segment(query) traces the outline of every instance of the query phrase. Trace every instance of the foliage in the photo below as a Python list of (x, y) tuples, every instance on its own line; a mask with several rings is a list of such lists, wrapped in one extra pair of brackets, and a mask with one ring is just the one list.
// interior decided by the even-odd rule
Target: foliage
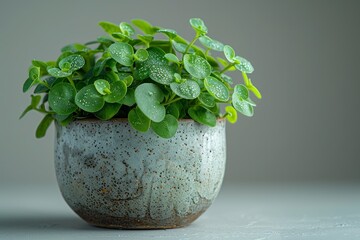
[[(99, 37), (94, 41), (83, 44), (76, 43), (64, 47), (56, 61), (45, 62), (33, 60), (29, 70), (29, 76), (23, 86), (23, 93), (35, 86), (31, 100), (31, 104), (26, 108), (21, 117), (32, 109), (45, 114), (36, 132), (36, 137), (43, 137), (54, 119), (64, 126), (76, 119), (97, 117), (102, 120), (107, 120), (118, 117), (128, 118), (132, 127), (141, 132), (145, 132), (151, 129), (162, 138), (170, 138), (175, 135), (178, 125), (178, 119), (190, 118), (204, 125), (215, 126), (217, 118), (226, 117), (231, 124), (237, 122), (237, 112), (247, 116), (253, 116), (255, 104), (250, 98), (250, 91), (258, 98), (262, 98), (260, 92), (253, 84), (247, 74), (252, 73), (254, 69), (250, 62), (244, 58), (236, 55), (234, 49), (208, 36), (208, 29), (200, 18), (191, 18), (190, 23), (195, 32), (195, 36), (191, 41), (187, 41), (177, 34), (175, 30), (152, 26), (146, 21), (139, 19), (132, 20), (132, 25), (123, 21), (118, 25), (108, 22), (98, 23), (108, 35)], [(233, 79), (224, 72), (235, 70), (241, 71), (244, 84), (233, 84)], [(215, 58), (210, 54), (224, 53), (225, 58)], [(225, 113), (221, 114), (220, 104), (226, 104)], [(144, 34), (137, 34), (133, 26), (137, 27)], [(197, 40), (202, 47), (196, 45)]]

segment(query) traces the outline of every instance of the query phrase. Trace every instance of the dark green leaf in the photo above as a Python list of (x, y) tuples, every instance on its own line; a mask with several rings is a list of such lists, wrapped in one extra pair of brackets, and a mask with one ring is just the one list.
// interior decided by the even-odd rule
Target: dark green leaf
[(171, 89), (174, 93), (182, 98), (187, 99), (193, 99), (197, 98), (200, 94), (201, 90), (199, 86), (196, 81), (190, 80), (186, 80), (185, 82), (179, 83), (174, 82), (170, 84), (170, 87)]
[(123, 99), (126, 94), (127, 90), (127, 87), (125, 82), (123, 81), (117, 81), (110, 83), (110, 87), (111, 93), (105, 96), (104, 95), (104, 100), (109, 103), (113, 103), (118, 102)]
[(47, 114), (42, 120), (36, 130), (36, 138), (41, 138), (45, 136), (47, 130), (51, 124), (53, 120), (53, 118), (51, 114)]
[(120, 103), (127, 106), (133, 106), (135, 103), (135, 90), (131, 88), (128, 88), (125, 97), (121, 100), (118, 102)]
[(211, 67), (210, 65), (204, 58), (197, 55), (191, 54), (186, 54), (184, 57), (184, 66), (187, 72), (188, 72), (193, 76), (196, 78), (201, 79), (203, 79), (207, 77), (211, 74)]
[(129, 122), (133, 128), (141, 132), (146, 132), (150, 128), (151, 120), (138, 108), (133, 108), (128, 114), (128, 118)]
[(155, 122), (160, 122), (164, 119), (165, 115), (165, 107), (160, 103), (162, 102), (164, 98), (164, 94), (160, 88), (156, 85), (152, 83), (144, 83), (140, 85), (135, 89), (135, 99), (138, 106), (143, 113), (150, 119)]
[(76, 94), (75, 101), (76, 105), (83, 110), (87, 112), (91, 112), (92, 113), (101, 110), (105, 103), (103, 96), (99, 93), (97, 91), (94, 85), (92, 84), (83, 88)]
[(152, 122), (151, 125), (152, 130), (158, 135), (163, 138), (170, 138), (174, 136), (175, 135), (178, 128), (178, 122), (176, 118), (172, 115), (171, 114), (167, 114), (164, 119), (160, 122)]
[(215, 98), (208, 93), (201, 93), (198, 98), (198, 99), (202, 105), (203, 104), (206, 107), (210, 107), (210, 108), (215, 106), (216, 102), (215, 103)]
[(134, 53), (133, 48), (130, 44), (118, 42), (113, 44), (109, 47), (109, 52), (112, 58), (119, 63), (125, 66), (132, 66), (133, 62), (133, 55)]
[(171, 104), (166, 108), (166, 113), (169, 114), (173, 115), (176, 119), (179, 119), (180, 115), (179, 104), (178, 106), (177, 102), (175, 102)]
[(77, 107), (74, 103), (75, 96), (76, 94), (76, 90), (68, 83), (59, 83), (52, 87), (49, 93), (49, 97), (48, 101), (51, 108), (53, 110), (58, 114), (63, 115), (68, 115), (76, 111)]
[(69, 56), (64, 58), (59, 62), (59, 66), (62, 71), (65, 72), (72, 72), (81, 69), (85, 64), (85, 60), (82, 56), (78, 55), (71, 55)]
[(188, 113), (190, 117), (194, 120), (199, 123), (213, 127), (216, 126), (216, 116), (212, 112), (207, 109), (200, 106), (195, 106), (197, 107), (192, 107), (188, 109)]
[(20, 119), (24, 117), (28, 112), (36, 108), (37, 108), (37, 107), (41, 100), (41, 96), (37, 95), (31, 95), (31, 103), (23, 112), (19, 118)]
[(112, 118), (117, 114), (121, 107), (121, 104), (117, 103), (105, 103), (104, 107), (99, 111), (94, 113), (94, 115), (98, 118), (102, 120), (108, 120)]

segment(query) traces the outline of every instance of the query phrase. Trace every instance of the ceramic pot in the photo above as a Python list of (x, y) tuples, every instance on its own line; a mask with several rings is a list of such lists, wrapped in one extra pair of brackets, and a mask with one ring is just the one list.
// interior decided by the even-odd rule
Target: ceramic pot
[(211, 204), (219, 192), (224, 175), (226, 155), (225, 142), (225, 120), (219, 119), (216, 127), (208, 127), (197, 123), (191, 120), (180, 120), (178, 131), (172, 139), (164, 139), (157, 136), (151, 130), (146, 133), (141, 133), (133, 129), (125, 118), (106, 121), (88, 119), (74, 121), (66, 127), (56, 124), (55, 164), (57, 179), (62, 194), (66, 202), (78, 215), (90, 224), (107, 228), (148, 229), (174, 228), (188, 225), (200, 216)]

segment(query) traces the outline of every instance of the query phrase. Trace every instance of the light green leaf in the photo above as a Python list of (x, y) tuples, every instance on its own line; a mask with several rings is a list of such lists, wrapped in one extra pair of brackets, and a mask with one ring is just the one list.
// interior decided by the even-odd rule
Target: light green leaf
[(205, 79), (204, 84), (206, 89), (214, 98), (220, 101), (225, 102), (229, 100), (230, 95), (229, 90), (222, 82), (215, 78), (211, 76), (210, 76), (206, 78)]
[(252, 65), (249, 61), (244, 58), (237, 56), (236, 55), (234, 62), (235, 60), (236, 65), (234, 66), (240, 71), (246, 73), (251, 73), (255, 70), (254, 69)]
[(125, 66), (132, 66), (133, 62), (133, 56), (134, 52), (133, 47), (129, 44), (120, 42), (116, 42), (109, 47), (109, 52), (112, 58), (119, 63)]
[(144, 20), (140, 19), (134, 19), (130, 21), (142, 31), (146, 34), (152, 35), (156, 33), (157, 29), (158, 28), (153, 27), (150, 23)]
[(247, 87), (242, 84), (239, 84), (234, 87), (234, 93), (238, 95), (237, 96), (244, 100), (248, 98), (249, 97), (249, 93)]
[(58, 78), (67, 77), (71, 75), (73, 73), (69, 72), (64, 72), (62, 71), (58, 68), (50, 68), (49, 70), (48, 68), (48, 73), (52, 76)]
[(135, 33), (135, 31), (131, 25), (125, 22), (121, 22), (119, 28), (120, 26), (120, 28), (122, 32), (123, 33), (128, 36), (133, 36)]
[(211, 67), (209, 63), (202, 57), (197, 55), (191, 54), (186, 54), (184, 57), (184, 66), (187, 72), (188, 72), (194, 77), (199, 79), (203, 79), (207, 77), (211, 74)]
[(213, 127), (216, 126), (216, 116), (212, 112), (207, 109), (200, 106), (195, 106), (197, 107), (192, 107), (188, 109), (188, 113), (190, 117), (194, 120), (199, 123)]
[(208, 30), (204, 23), (202, 19), (198, 18), (192, 18), (189, 20), (190, 24), (196, 32), (198, 34), (201, 36), (207, 34)]
[(179, 83), (174, 82), (170, 84), (170, 87), (171, 89), (174, 93), (182, 98), (187, 99), (193, 99), (197, 98), (200, 94), (201, 90), (199, 86), (196, 81), (190, 80), (186, 80), (185, 82)]
[(47, 130), (51, 124), (53, 120), (53, 118), (51, 114), (47, 114), (42, 120), (38, 126), (36, 130), (36, 138), (41, 138), (45, 136)]
[(235, 109), (231, 106), (227, 106), (226, 105), (225, 110), (227, 114), (226, 117), (229, 122), (233, 124), (236, 123), (237, 119), (237, 113)]
[(132, 40), (132, 38), (125, 34), (121, 32), (115, 32), (110, 35), (115, 38), (117, 40), (123, 42), (128, 42)]
[(29, 90), (32, 86), (40, 82), (40, 67), (32, 66), (31, 66), (29, 70), (29, 76), (28, 78), (23, 85), (23, 92), (25, 92)]
[(59, 83), (52, 87), (49, 92), (48, 101), (49, 105), (53, 111), (54, 111), (58, 114), (63, 115), (68, 115), (76, 111), (77, 107), (74, 103), (76, 92), (76, 91), (72, 85), (68, 83)]
[[(226, 60), (219, 57), (217, 59), (220, 64), (224, 67), (227, 67), (229, 64)], [(233, 66), (229, 68), (228, 67), (227, 71), (234, 71), (236, 70), (235, 66)]]
[(92, 112), (90, 113), (96, 112), (102, 109), (105, 103), (103, 96), (99, 93), (98, 92), (93, 84), (92, 84), (83, 88), (76, 94), (75, 98), (75, 102), (78, 107), (87, 112)]
[(99, 24), (103, 29), (106, 32), (111, 35), (112, 33), (117, 32), (121, 32), (120, 27), (115, 24), (110, 22), (102, 21), (103, 22), (99, 22)]
[(61, 49), (61, 52), (70, 52), (74, 53), (81, 52), (87, 52), (91, 50), (90, 48), (82, 44), (76, 43), (72, 44), (66, 46)]
[(105, 104), (101, 110), (97, 112), (94, 113), (94, 115), (98, 118), (102, 120), (108, 120), (112, 118), (117, 114), (121, 107), (121, 104), (117, 103), (105, 103)]
[(168, 53), (163, 56), (170, 62), (173, 62), (179, 64), (180, 64), (180, 61), (176, 55), (171, 53)]
[[(173, 40), (172, 39), (172, 44), (176, 51), (181, 53), (185, 53), (185, 52), (187, 48), (188, 44), (183, 43), (179, 43)], [(193, 48), (191, 47), (189, 48), (187, 53), (193, 53), (195, 52)]]
[(167, 114), (164, 119), (160, 122), (152, 122), (151, 125), (152, 130), (158, 135), (163, 138), (170, 138), (174, 136), (175, 135), (178, 128), (178, 120), (172, 115), (171, 114)]
[(232, 103), (234, 107), (236, 110), (244, 115), (249, 117), (253, 116), (254, 112), (253, 106), (251, 105), (240, 97), (235, 91), (232, 96)]
[(203, 44), (201, 45), (205, 46), (205, 47), (213, 50), (222, 52), (224, 48), (224, 44), (207, 36), (203, 36), (199, 38), (199, 41)]
[(143, 35), (137, 35), (138, 39), (147, 47), (145, 48), (149, 48), (150, 47), (150, 43), (151, 43), (154, 37), (153, 36)]
[(109, 82), (103, 79), (99, 79), (94, 82), (94, 85), (97, 91), (102, 95), (106, 95), (111, 93), (110, 86)]
[(150, 128), (151, 120), (138, 108), (133, 108), (128, 114), (128, 118), (129, 122), (133, 128), (141, 132), (146, 132)]
[(138, 49), (135, 54), (134, 56), (137, 61), (144, 61), (148, 59), (149, 55), (147, 51), (148, 50), (142, 49)]
[(138, 106), (143, 113), (150, 119), (155, 122), (160, 122), (164, 119), (165, 115), (165, 107), (160, 103), (162, 102), (164, 98), (164, 94), (160, 88), (156, 85), (152, 83), (144, 83), (140, 85), (135, 89), (135, 99)]
[(110, 83), (110, 87), (111, 93), (105, 96), (104, 95), (104, 100), (109, 103), (113, 103), (118, 102), (123, 99), (126, 94), (127, 90), (127, 87), (125, 82), (123, 81), (117, 81)]
[(229, 62), (234, 63), (235, 53), (234, 49), (230, 46), (229, 45), (225, 45), (223, 49), (225, 57), (226, 57)]

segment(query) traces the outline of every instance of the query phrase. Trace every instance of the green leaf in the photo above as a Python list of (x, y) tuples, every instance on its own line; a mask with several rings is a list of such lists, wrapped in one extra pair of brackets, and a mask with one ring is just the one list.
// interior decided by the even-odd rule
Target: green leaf
[(207, 36), (203, 36), (199, 38), (199, 41), (203, 44), (201, 45), (205, 46), (205, 47), (213, 50), (222, 52), (224, 48), (224, 44)]
[(99, 79), (94, 82), (94, 85), (97, 91), (102, 95), (106, 95), (111, 93), (110, 86), (109, 82), (103, 79)]
[(245, 84), (248, 89), (248, 90), (252, 91), (257, 98), (260, 99), (262, 98), (262, 96), (260, 92), (252, 83), (251, 79), (249, 79), (246, 73), (242, 72), (242, 74), (244, 81)]
[(175, 69), (172, 67), (166, 64), (167, 65), (153, 65), (151, 68), (149, 77), (156, 82), (160, 83), (161, 84), (168, 85), (174, 81), (174, 77)]
[(148, 59), (149, 55), (147, 51), (148, 50), (142, 49), (138, 49), (135, 54), (134, 56), (137, 61), (144, 61)]
[(207, 34), (208, 30), (204, 23), (202, 19), (198, 18), (191, 18), (189, 21), (191, 26), (192, 26), (196, 33), (201, 36)]
[(128, 118), (129, 122), (133, 128), (141, 132), (146, 132), (150, 128), (151, 120), (138, 108), (133, 108), (128, 114)]
[(125, 22), (121, 22), (119, 28), (120, 26), (120, 28), (122, 32), (123, 33), (128, 36), (133, 36), (135, 33), (135, 31), (131, 25)]
[(162, 102), (164, 98), (164, 94), (160, 88), (155, 84), (151, 83), (144, 83), (140, 85), (135, 89), (135, 99), (138, 106), (143, 113), (151, 120), (155, 122), (160, 122), (164, 119), (165, 115), (165, 107), (160, 103)]
[(156, 33), (157, 29), (158, 28), (155, 28), (148, 22), (144, 20), (140, 19), (134, 19), (130, 21), (142, 31), (146, 34), (152, 35)]
[(236, 123), (237, 119), (237, 113), (235, 109), (231, 106), (227, 106), (226, 105), (225, 110), (227, 114), (226, 117), (229, 122), (233, 124)]
[(169, 114), (167, 114), (164, 119), (160, 122), (152, 122), (151, 125), (152, 130), (158, 135), (163, 138), (170, 138), (174, 136), (175, 135), (178, 128), (178, 121), (173, 115)]
[[(219, 57), (217, 59), (220, 64), (224, 67), (227, 67), (229, 64), (226, 60)], [(227, 71), (234, 71), (236, 70), (235, 66), (233, 66), (229, 68), (228, 67)]]
[(129, 88), (128, 87), (127, 92), (123, 99), (118, 102), (120, 103), (127, 106), (133, 106), (135, 103), (135, 90), (131, 88)]
[(220, 101), (225, 102), (229, 100), (230, 95), (229, 90), (222, 82), (215, 78), (211, 76), (210, 76), (206, 78), (205, 77), (204, 85), (208, 92), (216, 99)]
[(78, 55), (72, 55), (62, 59), (59, 63), (59, 65), (60, 69), (64, 72), (68, 72), (72, 73), (74, 71), (81, 69), (85, 64), (85, 60), (82, 56)]
[(58, 78), (67, 77), (71, 75), (73, 73), (69, 72), (64, 72), (62, 71), (58, 68), (50, 68), (49, 70), (48, 68), (48, 73), (52, 76)]
[(174, 39), (177, 35), (177, 32), (175, 30), (169, 29), (161, 28), (158, 30), (156, 31), (164, 34), (170, 38), (170, 39)]
[(40, 76), (42, 76), (46, 74), (47, 74), (47, 67), (48, 67), (47, 63), (46, 63), (42, 61), (37, 60), (33, 59), (35, 60), (32, 60), (32, 65), (36, 67), (39, 67), (40, 69)]
[(87, 52), (91, 50), (90, 48), (82, 44), (76, 43), (72, 44), (66, 46), (61, 49), (61, 52), (70, 52), (74, 53), (79, 52)]
[(108, 120), (112, 118), (117, 114), (121, 107), (121, 104), (117, 103), (105, 103), (104, 107), (99, 111), (94, 113), (94, 115), (98, 118), (102, 120)]
[(196, 107), (191, 107), (188, 109), (188, 113), (190, 117), (194, 120), (199, 123), (213, 127), (216, 126), (216, 116), (212, 112), (207, 109), (200, 106), (194, 106)]
[(163, 56), (170, 62), (173, 62), (177, 64), (180, 64), (180, 61), (176, 55), (171, 53), (168, 53)]
[(110, 22), (104, 21), (100, 22), (99, 21), (99, 25), (103, 28), (103, 30), (106, 32), (111, 35), (112, 33), (117, 32), (121, 32), (120, 27), (115, 24)]
[(168, 106), (166, 109), (166, 114), (170, 114), (174, 116), (177, 119), (179, 119), (180, 115), (180, 111), (179, 106), (177, 103), (179, 102), (175, 102), (169, 105)]
[(232, 63), (234, 63), (235, 56), (235, 52), (233, 48), (231, 46), (227, 45), (225, 45), (223, 49), (224, 54), (228, 61)]
[(95, 64), (93, 72), (94, 70), (94, 76), (99, 76), (101, 72), (102, 72), (104, 68), (107, 63), (107, 61), (111, 59), (110, 57), (106, 58), (100, 58)]
[(241, 98), (237, 92), (234, 92), (232, 96), (232, 103), (234, 107), (236, 110), (244, 115), (249, 117), (253, 116), (254, 112), (253, 106), (251, 105), (247, 102)]
[(127, 35), (121, 32), (115, 32), (110, 35), (115, 38), (117, 40), (123, 42), (128, 42), (132, 40), (131, 37), (130, 37)]
[[(185, 53), (185, 52), (187, 48), (188, 44), (183, 43), (179, 43), (175, 41), (172, 41), (172, 44), (176, 51), (181, 53)], [(188, 50), (188, 53), (193, 53), (195, 52), (193, 48), (194, 47), (190, 47)]]
[(134, 79), (133, 78), (131, 75), (129, 75), (123, 79), (120, 80), (124, 81), (127, 87), (131, 86), (131, 84), (132, 84)]
[(111, 93), (105, 96), (104, 95), (104, 100), (109, 103), (113, 103), (118, 102), (123, 99), (126, 94), (127, 90), (127, 87), (125, 82), (123, 81), (117, 81), (110, 83), (110, 87)]
[(184, 57), (184, 66), (187, 72), (191, 74), (192, 76), (196, 78), (203, 79), (207, 77), (211, 74), (211, 70), (212, 70), (210, 65), (203, 57), (196, 55), (190, 54), (186, 54)]
[(96, 112), (102, 109), (105, 103), (103, 96), (99, 93), (98, 92), (93, 84), (91, 84), (83, 88), (76, 94), (75, 98), (75, 102), (78, 107), (87, 112), (92, 112), (90, 113)]
[(112, 44), (109, 48), (109, 52), (112, 58), (119, 63), (125, 66), (132, 66), (133, 62), (133, 56), (134, 52), (133, 48), (130, 44), (119, 42)]
[(221, 74), (222, 79), (227, 83), (231, 85), (233, 84), (233, 81), (231, 77), (227, 75), (223, 74)]
[(49, 105), (53, 111), (54, 111), (58, 114), (63, 115), (68, 115), (76, 111), (78, 107), (74, 104), (75, 94), (76, 96), (76, 91), (72, 85), (68, 83), (59, 83), (52, 87), (50, 91), (49, 92), (49, 97), (48, 99)]
[(197, 98), (200, 94), (201, 90), (199, 86), (196, 81), (190, 80), (186, 80), (185, 82), (179, 83), (174, 82), (170, 84), (170, 87), (171, 89), (174, 93), (182, 98), (187, 99), (193, 99)]
[(23, 85), (23, 92), (25, 92), (29, 90), (32, 86), (40, 82), (40, 67), (32, 66), (31, 66), (29, 70), (29, 76), (28, 78)]
[[(34, 90), (34, 92), (35, 94), (48, 92), (49, 90), (49, 88), (43, 84), (38, 84)], [(50, 88), (58, 79), (54, 77), (48, 77), (43, 81), (47, 83)]]
[(239, 98), (240, 96), (240, 98), (245, 100), (246, 99), (249, 97), (249, 93), (247, 87), (242, 84), (239, 84), (234, 87), (234, 93), (236, 93)]
[(149, 48), (150, 44), (152, 41), (154, 37), (153, 36), (141, 35), (137, 35), (138, 39), (147, 47), (145, 48)]
[(42, 120), (38, 126), (36, 130), (36, 138), (41, 138), (45, 136), (47, 130), (51, 124), (53, 120), (53, 118), (51, 114), (47, 114)]
[(202, 104), (207, 107), (211, 108), (215, 106), (216, 102), (215, 103), (215, 98), (211, 95), (208, 93), (203, 92), (199, 95), (198, 99), (200, 102)]
[(242, 72), (247, 73), (251, 73), (255, 70), (254, 69), (252, 65), (249, 61), (244, 58), (237, 56), (235, 58), (235, 62), (238, 64), (235, 64), (235, 68)]

